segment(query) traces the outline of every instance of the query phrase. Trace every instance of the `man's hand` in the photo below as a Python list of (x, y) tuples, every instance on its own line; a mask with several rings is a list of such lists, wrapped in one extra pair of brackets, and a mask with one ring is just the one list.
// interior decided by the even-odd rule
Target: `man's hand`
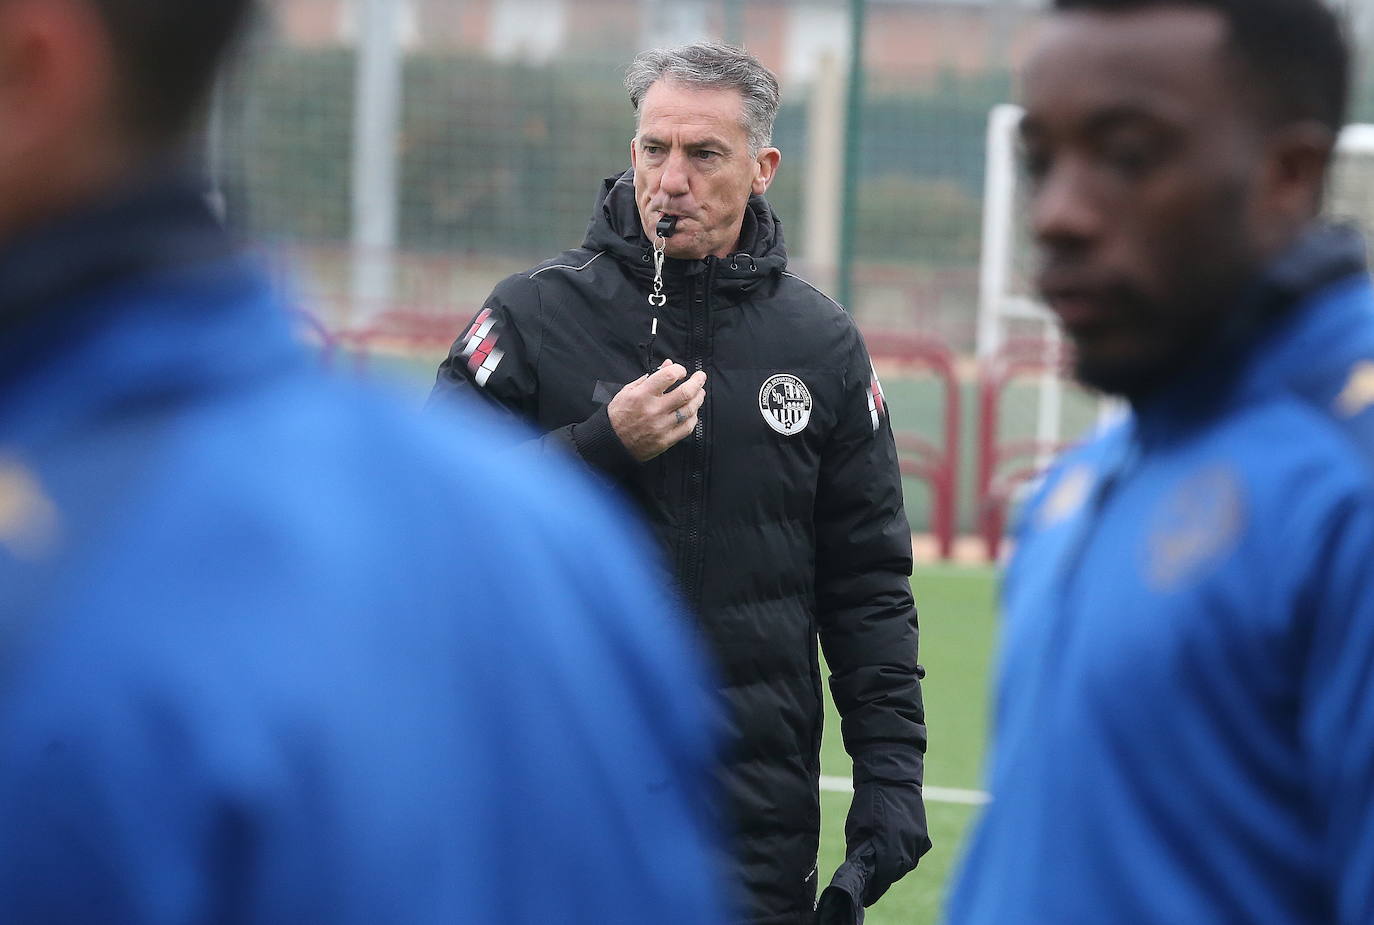
[(819, 901), (816, 925), (858, 925), (863, 922), (862, 908), (875, 904), (893, 883), (916, 867), (919, 858), (931, 848), (921, 788), (922, 768), (921, 753), (913, 747), (877, 744), (855, 753), (855, 791), (845, 826), (847, 855)]
[(607, 410), (614, 431), (629, 452), (641, 463), (652, 459), (688, 436), (697, 424), (699, 410), (704, 402), (706, 374), (700, 370), (682, 382), (687, 375), (684, 367), (666, 359), (657, 371), (625, 386), (610, 401)]

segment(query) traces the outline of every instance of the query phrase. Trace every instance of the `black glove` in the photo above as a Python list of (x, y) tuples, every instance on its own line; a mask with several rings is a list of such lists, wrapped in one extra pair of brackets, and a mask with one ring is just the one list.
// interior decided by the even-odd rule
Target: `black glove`
[[(916, 867), (919, 859), (931, 848), (921, 790), (923, 757), (914, 747), (894, 746), (872, 746), (854, 757), (855, 792), (846, 823), (846, 858), (822, 896), (817, 909), (817, 925), (855, 925), (862, 922), (862, 908), (873, 905), (896, 881)], [(833, 918), (821, 918), (822, 911)], [(842, 897), (850, 903), (847, 911)]]
[(864, 918), (863, 909), (846, 890), (833, 883), (822, 892), (816, 910), (815, 925), (862, 925)]

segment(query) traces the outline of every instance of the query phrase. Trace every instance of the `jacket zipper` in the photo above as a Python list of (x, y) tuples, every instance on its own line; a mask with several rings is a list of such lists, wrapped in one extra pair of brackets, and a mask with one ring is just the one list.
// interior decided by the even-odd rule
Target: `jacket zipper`
[[(707, 457), (705, 441), (705, 421), (709, 401), (702, 405), (693, 434), (693, 443), (688, 476), (688, 497), (682, 581), (685, 593), (694, 612), (700, 612), (704, 559), (703, 538), (703, 519)], [(689, 308), (690, 318), (689, 351), (693, 372), (704, 370), (711, 293), (715, 270), (715, 259), (707, 256), (704, 278), (693, 283), (690, 290)]]

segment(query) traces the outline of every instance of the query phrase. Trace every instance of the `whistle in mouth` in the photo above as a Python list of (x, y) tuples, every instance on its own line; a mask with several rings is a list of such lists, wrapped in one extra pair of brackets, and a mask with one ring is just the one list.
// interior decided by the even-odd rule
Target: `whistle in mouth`
[(676, 225), (679, 217), (675, 215), (664, 215), (658, 222), (656, 226), (656, 235), (665, 239), (670, 238), (675, 232)]

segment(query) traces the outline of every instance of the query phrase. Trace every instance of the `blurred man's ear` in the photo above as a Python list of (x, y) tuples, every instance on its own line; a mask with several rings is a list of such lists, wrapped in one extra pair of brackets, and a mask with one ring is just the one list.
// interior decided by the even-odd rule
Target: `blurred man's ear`
[(1279, 128), (1273, 132), (1267, 146), (1262, 194), (1268, 212), (1276, 217), (1280, 223), (1296, 230), (1316, 217), (1322, 208), (1327, 174), (1337, 139), (1331, 129), (1315, 121), (1303, 121)]

